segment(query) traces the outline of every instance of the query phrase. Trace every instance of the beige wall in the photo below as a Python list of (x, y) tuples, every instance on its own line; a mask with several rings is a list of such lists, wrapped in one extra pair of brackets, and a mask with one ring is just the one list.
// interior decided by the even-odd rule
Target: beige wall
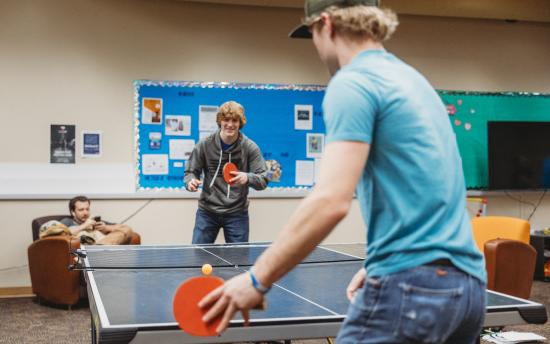
[[(0, 163), (49, 163), (49, 124), (77, 124), (77, 130), (102, 130), (104, 134), (104, 155), (94, 161), (78, 159), (77, 164), (133, 163), (133, 79), (232, 81), (279, 83), (326, 83), (329, 77), (318, 60), (310, 41), (286, 39), (286, 33), (299, 21), (300, 10), (186, 3), (170, 0), (35, 1), (27, 0), (5, 0), (0, 2), (0, 76), (0, 99), (2, 103), (0, 146)], [(422, 71), (440, 89), (497, 91), (504, 90), (550, 92), (550, 26), (543, 24), (407, 16), (401, 18), (401, 27), (387, 48)], [(66, 200), (5, 200), (0, 200), (0, 216), (3, 220), (0, 248), (0, 287), (30, 285), (26, 265), (26, 248), (31, 243), (30, 222), (33, 217), (66, 211)], [(196, 204), (195, 199), (172, 200), (155, 200), (128, 222), (143, 235), (143, 244), (189, 243)], [(251, 240), (272, 240), (299, 201), (295, 199), (253, 199), (251, 205)], [(122, 220), (144, 204), (146, 200), (101, 200), (93, 203), (93, 210), (107, 219)], [(359, 212), (355, 203), (352, 212), (328, 240), (335, 242), (358, 241), (364, 238)], [(500, 194), (490, 197), (489, 212), (527, 217), (529, 207)], [(538, 228), (548, 223), (548, 203), (544, 201), (532, 220)], [(540, 194), (526, 194), (525, 198), (536, 198)]]

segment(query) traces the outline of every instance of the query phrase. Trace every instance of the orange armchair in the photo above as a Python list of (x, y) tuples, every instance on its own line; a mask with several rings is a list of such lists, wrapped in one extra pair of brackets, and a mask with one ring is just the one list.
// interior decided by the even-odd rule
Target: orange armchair
[[(39, 302), (43, 300), (56, 304), (68, 305), (69, 307), (77, 303), (82, 295), (85, 295), (84, 285), (81, 286), (81, 271), (69, 270), (69, 265), (74, 263), (73, 256), (70, 254), (71, 250), (80, 248), (80, 244), (79, 239), (67, 236), (53, 236), (39, 239), (39, 230), (43, 223), (53, 220), (61, 220), (69, 215), (55, 215), (36, 218), (32, 222), (33, 243), (28, 247), (28, 258), (31, 281), (33, 293), (37, 296)], [(130, 243), (139, 245), (141, 241), (140, 235), (134, 232), (132, 237)]]
[(477, 245), (480, 251), (483, 252), (485, 242), (496, 238), (517, 240), (527, 244), (530, 242), (530, 224), (525, 220), (513, 217), (495, 216), (485, 216), (472, 219), (472, 224), (474, 236)]
[(474, 238), (478, 247), (485, 257), (487, 274), (487, 289), (527, 299), (530, 295), (534, 274), (536, 259), (536, 250), (529, 244), (530, 236), (530, 224), (525, 220), (511, 217), (491, 216), (473, 218), (472, 223)]

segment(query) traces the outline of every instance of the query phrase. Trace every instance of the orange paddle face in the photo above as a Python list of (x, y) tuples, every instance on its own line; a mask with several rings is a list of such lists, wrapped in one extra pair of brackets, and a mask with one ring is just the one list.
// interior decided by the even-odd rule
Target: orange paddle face
[(226, 183), (231, 184), (233, 184), (229, 181), (235, 176), (231, 174), (231, 172), (238, 171), (238, 169), (236, 165), (233, 163), (229, 162), (225, 164), (223, 168), (223, 177)]
[(215, 276), (198, 276), (187, 279), (180, 285), (175, 294), (173, 301), (173, 310), (174, 316), (181, 329), (187, 333), (196, 336), (216, 336), (217, 334), (215, 330), (221, 321), (220, 317), (208, 323), (203, 323), (202, 318), (209, 308), (203, 309), (198, 307), (199, 301), (211, 291), (224, 284), (224, 280)]

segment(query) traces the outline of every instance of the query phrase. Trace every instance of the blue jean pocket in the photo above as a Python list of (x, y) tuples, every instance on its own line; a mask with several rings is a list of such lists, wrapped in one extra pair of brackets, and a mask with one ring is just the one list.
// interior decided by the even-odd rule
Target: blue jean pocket
[(433, 289), (422, 287), (418, 287), (404, 283), (400, 283), (399, 287), (403, 293), (399, 317), (399, 323), (395, 335), (406, 340), (403, 342), (440, 343), (444, 341), (453, 330), (458, 313), (458, 308), (456, 304), (463, 292), (463, 288), (447, 289)]
[(384, 279), (379, 279), (367, 278), (363, 287), (357, 290), (350, 304), (347, 316), (335, 342), (341, 344), (366, 342), (365, 337), (369, 337), (373, 335), (372, 328), (369, 324), (370, 319), (375, 315), (378, 309), (384, 283)]

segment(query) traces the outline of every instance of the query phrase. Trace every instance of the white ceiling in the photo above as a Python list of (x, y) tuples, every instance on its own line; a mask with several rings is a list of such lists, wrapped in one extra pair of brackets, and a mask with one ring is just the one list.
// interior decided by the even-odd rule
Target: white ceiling
[[(550, 22), (550, 0), (381, 0), (382, 6), (392, 8), (399, 14), (421, 15), (451, 17), (497, 19), (542, 22)], [(299, 8), (303, 7), (304, 0), (179, 0), (183, 1), (232, 5), (242, 5), (268, 7)]]

